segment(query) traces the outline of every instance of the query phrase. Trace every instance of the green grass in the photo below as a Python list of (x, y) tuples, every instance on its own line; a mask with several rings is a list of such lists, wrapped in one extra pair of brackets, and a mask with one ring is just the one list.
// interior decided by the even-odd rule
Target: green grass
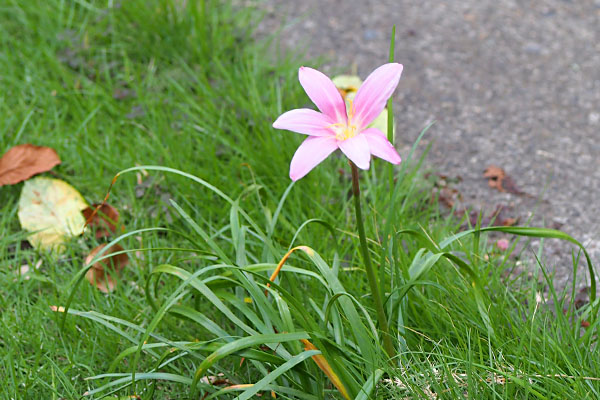
[[(596, 303), (577, 309), (564, 293), (551, 293), (552, 304), (537, 301), (544, 290), (538, 279), (504, 274), (515, 267), (515, 259), (495, 249), (486, 232), (473, 231), (451, 241), (461, 222), (441, 215), (418, 161), (403, 153), (404, 163), (396, 170), (394, 191), (389, 191), (387, 169), (380, 160), (362, 177), (363, 205), (372, 256), (386, 282), (384, 298), (399, 354), (392, 368), (379, 344), (371, 300), (354, 232), (349, 169), (342, 157), (331, 157), (291, 188), (287, 168), (301, 135), (273, 130), (271, 123), (282, 111), (310, 104), (297, 81), (297, 67), (311, 63), (299, 57), (274, 55), (265, 41), (256, 42), (253, 31), (259, 12), (218, 1), (191, 2), (130, 0), (108, 9), (105, 1), (8, 1), (0, 7), (0, 152), (23, 142), (54, 147), (64, 162), (52, 173), (74, 185), (90, 203), (101, 202), (115, 173), (137, 165), (156, 166), (143, 168), (154, 179), (144, 193), (136, 195), (136, 170), (120, 175), (108, 201), (120, 210), (124, 231), (118, 241), (130, 252), (130, 262), (116, 291), (106, 296), (78, 278), (85, 272), (83, 259), (98, 243), (89, 235), (70, 242), (63, 256), (40, 254), (19, 244), (25, 237), (18, 224), (17, 207), (21, 185), (0, 188), (0, 397), (5, 398), (79, 399), (87, 391), (96, 399), (118, 389), (118, 396), (136, 393), (144, 398), (188, 398), (195, 389), (197, 398), (250, 398), (252, 391), (276, 392), (279, 398), (319, 399), (342, 398), (310, 357), (317, 353), (304, 351), (299, 339), (308, 338), (321, 351), (353, 398), (431, 398), (434, 391), (441, 398), (599, 398), (597, 332)], [(309, 246), (316, 253), (294, 253), (265, 298), (266, 279), (292, 244)], [(201, 381), (205, 373), (235, 384), (258, 383), (235, 393)], [(506, 233), (561, 238), (555, 231), (505, 229)], [(15, 274), (16, 267), (41, 261), (41, 268), (26, 279)], [(63, 314), (51, 312), (49, 305), (70, 306), (63, 328)], [(529, 265), (535, 275), (544, 276), (542, 265)], [(582, 319), (592, 323), (586, 330), (580, 328)]]

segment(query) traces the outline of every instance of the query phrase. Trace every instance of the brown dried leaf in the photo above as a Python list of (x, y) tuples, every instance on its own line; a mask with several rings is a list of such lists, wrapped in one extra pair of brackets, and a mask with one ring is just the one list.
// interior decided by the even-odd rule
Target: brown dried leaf
[[(95, 263), (86, 273), (86, 279), (93, 285), (101, 291), (105, 293), (113, 291), (116, 286), (116, 282), (113, 276), (120, 274), (121, 270), (128, 264), (129, 260), (127, 254), (122, 253), (120, 254), (116, 254)], [(88, 265), (94, 258), (107, 244), (102, 244), (91, 251), (85, 260), (85, 264)], [(123, 251), (123, 248), (119, 245), (115, 243), (103, 256)]]
[(500, 225), (503, 226), (515, 226), (519, 219), (515, 218), (508, 217), (508, 218), (503, 219), (500, 221)]
[(488, 179), (488, 185), (492, 188), (494, 188), (502, 192), (505, 190), (502, 185), (504, 179), (505, 179), (506, 175), (505, 171), (499, 167), (494, 165), (490, 165), (485, 169), (483, 176)]
[(11, 185), (25, 180), (37, 174), (48, 171), (57, 165), (61, 163), (61, 161), (55, 150), (51, 148), (29, 144), (22, 144), (14, 147), (8, 150), (0, 159), (0, 186), (7, 185)]
[(517, 195), (526, 195), (526, 193), (519, 189), (516, 185), (512, 177), (507, 175), (505, 171), (500, 167), (494, 165), (490, 165), (485, 169), (483, 176), (488, 179), (488, 185), (492, 188), (494, 188), (502, 192), (506, 192)]
[[(120, 214), (116, 208), (106, 203), (103, 204), (95, 204), (83, 210), (82, 213), (86, 220), (86, 224), (96, 230), (95, 237), (100, 238), (107, 237), (116, 232)], [(94, 212), (97, 207), (98, 209), (95, 214)]]

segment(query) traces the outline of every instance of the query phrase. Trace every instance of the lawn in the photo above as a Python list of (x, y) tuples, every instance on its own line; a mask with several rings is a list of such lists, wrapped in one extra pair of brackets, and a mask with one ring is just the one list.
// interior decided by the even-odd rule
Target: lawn
[[(63, 163), (44, 175), (64, 180), (77, 189), (89, 204), (102, 203), (117, 173), (107, 201), (121, 212), (117, 234), (97, 239), (90, 231), (67, 242), (64, 253), (37, 251), (28, 244), (17, 215), (22, 184), (0, 187), (0, 397), (8, 399), (72, 399), (132, 396), (161, 399), (253, 398), (257, 396), (295, 399), (600, 398), (597, 302), (575, 302), (574, 286), (555, 293), (551, 278), (526, 244), (531, 236), (573, 241), (573, 265), (587, 265), (585, 254), (573, 239), (555, 230), (513, 227), (491, 228), (512, 237), (508, 251), (497, 248), (494, 233), (459, 219), (439, 204), (434, 192), (436, 174), (424, 169), (422, 159), (406, 153), (398, 167), (375, 158), (360, 180), (368, 252), (376, 269), (394, 353), (391, 360), (382, 343), (386, 333), (380, 322), (361, 253), (352, 193), (351, 170), (345, 157), (338, 151), (296, 183), (289, 179), (290, 160), (303, 137), (271, 126), (285, 110), (313, 106), (298, 82), (298, 67), (319, 65), (297, 54), (278, 55), (270, 44), (278, 36), (256, 38), (260, 11), (236, 1), (129, 0), (124, 2), (71, 0), (8, 0), (0, 4), (0, 154), (23, 142), (55, 148)], [(130, 257), (114, 291), (104, 294), (85, 280), (86, 257), (97, 244), (119, 242)], [(301, 245), (287, 260), (273, 283), (268, 279), (289, 249)], [(21, 275), (18, 270), (23, 265), (39, 267)]]

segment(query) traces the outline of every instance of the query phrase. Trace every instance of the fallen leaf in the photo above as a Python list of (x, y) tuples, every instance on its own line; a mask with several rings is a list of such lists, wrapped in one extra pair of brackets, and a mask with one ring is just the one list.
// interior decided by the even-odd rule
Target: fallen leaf
[(490, 165), (485, 169), (483, 176), (488, 179), (488, 185), (492, 188), (494, 188), (502, 192), (506, 192), (517, 195), (526, 195), (526, 193), (520, 190), (516, 185), (512, 177), (508, 176), (504, 170), (500, 167), (494, 165)]
[[(83, 210), (82, 213), (88, 226), (95, 228), (95, 237), (100, 238), (107, 237), (116, 232), (120, 214), (117, 209), (106, 203), (102, 204), (95, 204)], [(98, 208), (97, 212), (95, 213), (96, 208)]]
[(20, 196), (18, 216), (23, 229), (33, 233), (28, 236), (28, 240), (35, 249), (54, 250), (60, 252), (64, 250), (63, 242), (70, 237), (81, 235), (86, 220), (80, 212), (88, 206), (80, 193), (69, 184), (61, 180), (42, 177), (38, 177), (25, 182)]
[(488, 179), (488, 185), (492, 188), (494, 188), (502, 192), (504, 191), (502, 184), (504, 179), (506, 175), (504, 170), (499, 167), (494, 165), (490, 165), (485, 169), (483, 176)]
[(499, 225), (504, 226), (514, 226), (518, 221), (518, 219), (509, 217), (510, 218), (505, 218), (501, 220)]
[[(387, 123), (388, 115), (387, 108), (384, 108), (383, 110), (375, 119), (369, 126), (369, 127), (373, 127), (378, 129), (387, 136)], [(396, 131), (395, 126), (395, 119), (393, 122), (393, 129), (394, 135)]]
[[(109, 257), (96, 262), (86, 273), (86, 279), (93, 285), (101, 291), (105, 293), (112, 292), (116, 286), (115, 275), (119, 275), (122, 270), (128, 263), (129, 259), (126, 253), (121, 253), (119, 254), (115, 254)], [(108, 245), (104, 244), (101, 244), (90, 252), (85, 261), (86, 266), (90, 264), (98, 253)], [(120, 245), (116, 244), (102, 255), (105, 256), (121, 252), (124, 250)]]
[(29, 144), (22, 144), (14, 147), (8, 150), (0, 159), (0, 186), (7, 185), (11, 185), (26, 180), (34, 175), (48, 171), (57, 165), (61, 163), (61, 161), (55, 150), (51, 148)]

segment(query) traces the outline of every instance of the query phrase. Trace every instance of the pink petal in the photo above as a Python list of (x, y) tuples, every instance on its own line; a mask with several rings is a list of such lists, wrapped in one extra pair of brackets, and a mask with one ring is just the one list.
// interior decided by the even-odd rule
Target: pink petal
[(284, 129), (313, 136), (330, 136), (335, 134), (329, 127), (334, 123), (327, 115), (310, 109), (294, 109), (279, 116), (273, 124), (273, 127), (279, 129)]
[(299, 146), (291, 161), (290, 170), (290, 177), (294, 182), (303, 177), (338, 148), (338, 141), (333, 137), (322, 137), (310, 136)]
[(371, 154), (393, 164), (400, 164), (401, 158), (394, 147), (380, 130), (376, 128), (368, 128), (361, 133), (366, 139), (368, 143)]
[(403, 68), (402, 64), (392, 63), (388, 63), (379, 67), (369, 75), (359, 89), (354, 99), (354, 120), (358, 122), (359, 128), (366, 127), (380, 114), (385, 107), (387, 99), (390, 97), (398, 84)]
[(363, 134), (359, 134), (352, 138), (338, 142), (338, 146), (347, 157), (358, 167), (364, 170), (369, 169), (370, 161), (370, 152), (368, 143), (366, 138)]
[(323, 113), (336, 122), (341, 122), (345, 123), (347, 120), (346, 108), (345, 103), (340, 93), (331, 80), (325, 75), (319, 71), (308, 67), (300, 67), (299, 72), (299, 80), (308, 96), (319, 109)]

